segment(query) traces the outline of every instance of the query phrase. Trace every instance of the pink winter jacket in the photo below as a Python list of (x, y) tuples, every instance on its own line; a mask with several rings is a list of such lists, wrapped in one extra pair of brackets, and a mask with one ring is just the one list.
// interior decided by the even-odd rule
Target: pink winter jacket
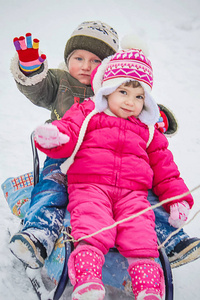
[[(108, 115), (103, 112), (95, 115), (90, 120), (82, 143), (75, 157), (75, 161), (70, 167), (67, 173), (69, 184), (74, 183), (94, 183), (105, 184), (135, 190), (147, 190), (152, 188), (154, 193), (158, 196), (160, 201), (170, 197), (179, 195), (188, 191), (188, 189), (180, 175), (177, 166), (173, 160), (173, 154), (167, 149), (168, 142), (165, 136), (156, 129), (155, 130), (153, 139), (148, 148), (146, 148), (149, 137), (149, 131), (148, 127), (135, 117), (131, 117), (127, 120)], [(55, 158), (62, 158), (69, 157), (72, 153), (77, 142), (80, 129), (83, 122), (86, 117), (94, 108), (94, 102), (90, 99), (80, 104), (75, 104), (68, 110), (60, 121), (55, 121), (52, 123), (58, 127), (59, 131), (69, 136), (70, 140), (67, 144), (51, 149), (45, 149), (36, 143), (36, 146), (50, 157)], [(191, 208), (193, 204), (193, 199), (191, 195), (183, 197), (189, 204)], [(174, 202), (170, 202), (164, 206), (169, 213), (169, 206)], [(183, 199), (177, 200), (182, 201)]]

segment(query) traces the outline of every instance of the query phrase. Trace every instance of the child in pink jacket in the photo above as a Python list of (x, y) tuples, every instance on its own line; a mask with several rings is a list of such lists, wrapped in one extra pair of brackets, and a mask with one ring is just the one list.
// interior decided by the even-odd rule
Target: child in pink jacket
[[(188, 191), (169, 150), (166, 137), (154, 127), (159, 117), (159, 110), (151, 94), (153, 82), (153, 75), (151, 63), (139, 46), (127, 50), (123, 50), (104, 60), (95, 73), (93, 80), (94, 98), (87, 99), (81, 104), (74, 104), (61, 120), (38, 127), (35, 132), (35, 141), (37, 147), (51, 157), (58, 158), (71, 156), (61, 167), (62, 172), (67, 174), (69, 198), (69, 203), (67, 208), (71, 215), (72, 235), (76, 241), (84, 236), (89, 235), (141, 211), (151, 206), (147, 200), (147, 191), (152, 188), (161, 201), (170, 197), (179, 195)], [(72, 299), (103, 299), (105, 294), (101, 273), (105, 255), (114, 245), (129, 262), (128, 271), (132, 281), (132, 288), (136, 300), (146, 299), (164, 299), (164, 279), (163, 272), (159, 265), (154, 259), (158, 257), (157, 238), (155, 231), (155, 219), (153, 211), (149, 210), (137, 217), (128, 221), (120, 223), (117, 227), (104, 231), (75, 243), (76, 248), (71, 255), (68, 262), (70, 279), (74, 287)], [(187, 219), (188, 213), (193, 204), (193, 196), (189, 195), (182, 199), (166, 204), (165, 208), (170, 214), (169, 221), (172, 226), (176, 227)]]

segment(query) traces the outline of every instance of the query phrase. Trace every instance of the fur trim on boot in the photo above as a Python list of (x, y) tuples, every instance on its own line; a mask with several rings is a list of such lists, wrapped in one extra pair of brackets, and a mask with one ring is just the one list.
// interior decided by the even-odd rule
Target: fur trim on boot
[(158, 263), (157, 264), (154, 260), (148, 259), (139, 259), (129, 266), (128, 271), (132, 281), (132, 289), (136, 300), (163, 300), (164, 298), (165, 291), (165, 287), (163, 271)]
[(72, 300), (103, 300), (105, 295), (105, 291), (104, 286), (102, 280), (102, 267), (105, 261), (104, 256), (100, 250), (95, 247), (88, 245), (83, 245), (77, 247), (72, 253), (68, 261), (69, 275), (72, 285), (74, 285), (74, 288), (72, 296)]

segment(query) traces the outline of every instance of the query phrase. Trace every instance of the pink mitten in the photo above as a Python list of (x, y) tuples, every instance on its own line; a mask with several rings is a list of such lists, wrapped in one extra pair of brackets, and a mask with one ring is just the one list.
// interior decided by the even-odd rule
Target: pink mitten
[(69, 138), (70, 139), (68, 135), (61, 133), (55, 125), (47, 123), (36, 128), (34, 135), (35, 141), (41, 146), (46, 149), (48, 149), (56, 147), (69, 142)]
[(184, 201), (183, 201), (179, 203), (176, 203), (170, 206), (170, 215), (168, 220), (170, 224), (171, 225), (176, 228), (178, 228), (180, 227), (187, 221), (190, 209), (188, 202)]

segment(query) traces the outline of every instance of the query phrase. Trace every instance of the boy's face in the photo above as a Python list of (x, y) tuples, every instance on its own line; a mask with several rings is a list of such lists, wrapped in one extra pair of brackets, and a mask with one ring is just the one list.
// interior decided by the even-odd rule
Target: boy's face
[(75, 50), (73, 54), (71, 56), (69, 60), (68, 65), (69, 73), (75, 78), (81, 82), (82, 84), (89, 85), (91, 84), (91, 74), (94, 69), (101, 63), (101, 59), (99, 57), (92, 53), (88, 51), (84, 50)]
[(108, 105), (110, 109), (117, 117), (122, 117), (120, 118), (126, 119), (131, 116), (138, 117), (142, 110), (144, 105), (145, 94), (144, 89), (140, 86), (138, 87), (126, 86), (123, 84), (115, 90), (112, 94), (108, 95), (107, 99), (108, 101)]

